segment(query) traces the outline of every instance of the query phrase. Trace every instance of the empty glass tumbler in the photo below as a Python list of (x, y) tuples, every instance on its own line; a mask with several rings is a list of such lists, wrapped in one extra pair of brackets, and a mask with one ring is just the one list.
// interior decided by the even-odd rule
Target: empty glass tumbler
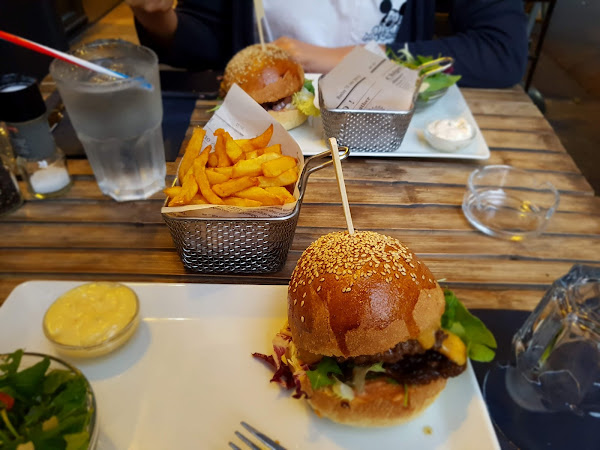
[(514, 360), (507, 370), (506, 387), (514, 401), (526, 410), (544, 412), (567, 411), (600, 417), (600, 267), (575, 265), (567, 274), (555, 282), (529, 317), (513, 338), (512, 348)]

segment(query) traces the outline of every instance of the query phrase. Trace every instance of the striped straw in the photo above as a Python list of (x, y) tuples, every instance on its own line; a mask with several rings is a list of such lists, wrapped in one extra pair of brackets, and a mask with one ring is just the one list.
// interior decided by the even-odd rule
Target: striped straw
[[(29, 40), (0, 30), (0, 39), (4, 40), (23, 47), (61, 60), (99, 73), (121, 79), (130, 79), (132, 77), (85, 60), (34, 42)], [(143, 87), (147, 89), (152, 89), (152, 85), (143, 78), (141, 77), (140, 76), (132, 79), (139, 79)]]

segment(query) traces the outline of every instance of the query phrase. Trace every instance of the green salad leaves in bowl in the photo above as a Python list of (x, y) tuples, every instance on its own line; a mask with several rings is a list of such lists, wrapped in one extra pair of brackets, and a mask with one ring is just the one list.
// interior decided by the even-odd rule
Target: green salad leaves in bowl
[[(443, 71), (426, 76), (421, 85), (417, 100), (417, 104), (425, 105), (431, 103), (440, 98), (446, 93), (449, 87), (455, 84), (461, 79), (461, 75), (453, 75), (447, 72), (451, 69), (446, 62), (447, 58), (417, 55), (413, 57), (406, 44), (403, 49), (397, 54), (390, 49), (387, 50), (388, 57), (393, 61), (406, 67), (417, 70), (421, 70), (421, 75), (428, 73), (435, 72), (443, 66), (447, 66)], [(440, 63), (436, 63), (439, 59)]]
[(88, 450), (94, 448), (97, 437), (95, 398), (90, 384), (79, 370), (67, 363), (53, 356), (36, 353), (25, 353), (22, 349), (12, 353), (0, 355), (0, 450)]

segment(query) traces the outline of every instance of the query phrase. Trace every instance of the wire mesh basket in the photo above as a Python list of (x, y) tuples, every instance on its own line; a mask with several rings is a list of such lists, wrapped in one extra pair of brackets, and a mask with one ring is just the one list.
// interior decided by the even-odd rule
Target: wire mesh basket
[[(168, 227), (177, 251), (185, 267), (191, 271), (203, 273), (225, 273), (250, 274), (275, 272), (281, 269), (285, 263), (294, 235), (308, 178), (312, 173), (332, 164), (333, 160), (322, 161), (332, 154), (330, 150), (306, 159), (298, 184), (299, 196), (295, 207), (288, 215), (280, 217), (257, 218), (180, 217), (170, 213), (163, 213), (162, 216)], [(340, 147), (340, 159), (345, 159), (349, 153), (348, 148)]]
[[(415, 87), (410, 109), (405, 111), (362, 110), (352, 109), (327, 109), (324, 103), (321, 85), (321, 81), (324, 77), (319, 77), (319, 102), (324, 130), (326, 138), (335, 137), (339, 145), (346, 146), (352, 151), (385, 153), (397, 151), (401, 144), (410, 124), (421, 84), (426, 77), (447, 69), (454, 63), (451, 57), (445, 57), (423, 64), (418, 68), (423, 71)], [(426, 70), (432, 66), (432, 70)]]

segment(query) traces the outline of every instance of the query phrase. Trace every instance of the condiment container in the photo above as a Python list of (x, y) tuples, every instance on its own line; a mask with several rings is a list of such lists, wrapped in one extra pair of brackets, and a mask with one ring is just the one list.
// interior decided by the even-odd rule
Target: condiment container
[(71, 179), (68, 172), (64, 154), (56, 145), (51, 133), (47, 119), (47, 110), (38, 87), (34, 79), (16, 74), (8, 74), (0, 77), (0, 120), (5, 122), (8, 129), (20, 172), (23, 177), (27, 182), (31, 194), (37, 198), (43, 198), (60, 195), (67, 191), (71, 185)]
[(43, 320), (43, 330), (45, 335), (61, 354), (74, 357), (97, 357), (117, 349), (130, 339), (135, 332), (139, 323), (139, 299), (132, 289), (120, 283), (108, 282), (95, 282), (81, 285), (68, 291), (59, 297), (48, 309)]
[(465, 147), (471, 143), (475, 135), (475, 128), (465, 119), (463, 117), (450, 119), (440, 119), (428, 123), (423, 131), (425, 139), (433, 147), (438, 150), (446, 152), (455, 152)]

